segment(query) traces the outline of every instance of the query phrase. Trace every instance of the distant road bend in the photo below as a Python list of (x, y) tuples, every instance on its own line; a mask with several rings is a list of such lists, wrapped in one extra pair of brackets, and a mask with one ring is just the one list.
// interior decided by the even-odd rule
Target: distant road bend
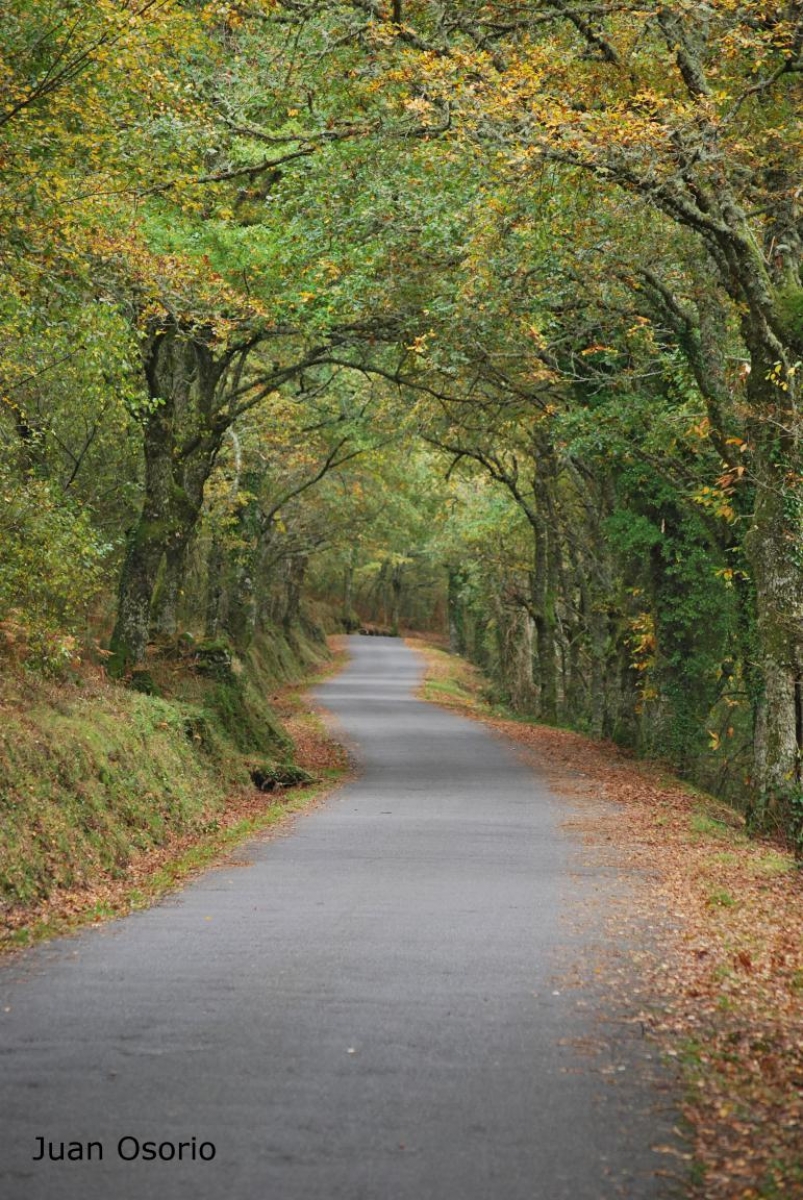
[(21, 955), (0, 967), (0, 1028), (2, 1032), (0, 1194), (5, 1200), (594, 1200), (662, 1196), (651, 1144), (667, 1136), (643, 1045), (629, 1032), (616, 1047), (617, 1081), (578, 1048), (599, 1030), (599, 1000), (579, 1009), (577, 992), (560, 985), (560, 968), (582, 959), (583, 937), (564, 918), (572, 891), (620, 887), (596, 868), (571, 868), (572, 844), (560, 827), (561, 805), (513, 751), (479, 725), (412, 698), (421, 671), (417, 656), (397, 639), (353, 638), (350, 666), (316, 693), (354, 744), (362, 774), (281, 837), (255, 842), (151, 910)]

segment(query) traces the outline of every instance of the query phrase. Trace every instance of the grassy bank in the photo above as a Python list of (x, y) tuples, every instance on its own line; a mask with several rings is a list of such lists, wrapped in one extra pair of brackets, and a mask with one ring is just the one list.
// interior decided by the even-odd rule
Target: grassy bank
[[(427, 658), (423, 697), (480, 720), (519, 746), (539, 771), (547, 773), (554, 790), (569, 797), (566, 825), (586, 859), (624, 868), (635, 887), (627, 912), (616, 911), (611, 920), (610, 941), (632, 945), (633, 961), (625, 972), (617, 962), (583, 965), (608, 987), (612, 1005), (625, 1005), (631, 1019), (650, 1032), (666, 1058), (679, 1065), (689, 1153), (667, 1145), (667, 1173), (682, 1182), (688, 1194), (703, 1200), (766, 1200), (803, 1195), (803, 876), (792, 855), (772, 841), (748, 838), (742, 818), (722, 803), (668, 776), (659, 766), (633, 760), (610, 743), (595, 742), (576, 733), (511, 719), (487, 700), (482, 676), (465, 661), (419, 639), (410, 640)], [(641, 932), (654, 931), (646, 944)]]
[(158, 653), (148, 665), (147, 695), (109, 682), (100, 671), (86, 670), (59, 684), (20, 674), (3, 679), (0, 690), (0, 946), (14, 946), (147, 902), (245, 835), (276, 824), (327, 790), (345, 769), (345, 759), (314, 714), (298, 698), (299, 689), (337, 664), (324, 646), (298, 634), (291, 640), (261, 639), (242, 663), (224, 645), (182, 646)]

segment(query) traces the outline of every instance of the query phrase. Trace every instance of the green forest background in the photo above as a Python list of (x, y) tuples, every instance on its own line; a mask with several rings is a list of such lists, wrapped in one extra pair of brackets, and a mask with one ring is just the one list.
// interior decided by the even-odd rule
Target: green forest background
[[(286, 761), (292, 752), (264, 702), (265, 681), (288, 678), (323, 656), (325, 631), (429, 629), (481, 666), (509, 710), (630, 746), (741, 807), (752, 825), (803, 846), (803, 479), (798, 386), (803, 350), (800, 3), (761, 0), (655, 3), (315, 0), (6, 0), (0, 42), (0, 661), (6, 722), (1, 760), (15, 790), (4, 886), (12, 899), (35, 897), (75, 870), (75, 832), (44, 816), (37, 762), (46, 743), (61, 802), (94, 781), (81, 839), (95, 857), (105, 855), (108, 794), (158, 797), (121, 816), (144, 843), (192, 802), (177, 781), (193, 739), (218, 753)], [(158, 738), (178, 730), (156, 779), (102, 774), (90, 748), (104, 711), (158, 751)], [(60, 747), (81, 743), (88, 761), (57, 763)], [(16, 867), (24, 843), (39, 865), (23, 876)]]

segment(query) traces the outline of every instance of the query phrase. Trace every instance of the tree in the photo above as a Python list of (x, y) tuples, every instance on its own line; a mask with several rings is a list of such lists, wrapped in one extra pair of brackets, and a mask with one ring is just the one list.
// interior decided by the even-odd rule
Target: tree
[[(549, 166), (563, 171), (567, 186), (587, 176), (601, 198), (618, 191), (623, 221), (638, 220), (645, 211), (655, 214), (656, 291), (665, 286), (675, 259), (673, 228), (697, 242), (715, 287), (737, 320), (750, 371), (746, 375), (747, 452), (755, 498), (751, 529), (744, 542), (755, 590), (758, 635), (757, 666), (763, 683), (756, 724), (756, 800), (759, 811), (783, 812), (800, 780), (801, 683), (800, 470), (797, 381), (803, 346), (799, 317), (801, 241), (797, 192), (799, 185), (802, 18), (799, 3), (779, 5), (757, 0), (685, 6), (620, 4), (609, 12), (547, 0), (514, 6), (467, 2), (448, 7), (425, 3), (405, 7), (401, 25), (376, 4), (355, 3), (341, 7), (367, 16), (364, 36), (383, 28), (407, 87), (423, 87), (440, 102), (449, 79), (452, 139), (474, 145), (492, 171), (528, 192), (539, 191)], [(706, 321), (711, 304), (699, 306)], [(673, 306), (672, 288), (663, 297)]]

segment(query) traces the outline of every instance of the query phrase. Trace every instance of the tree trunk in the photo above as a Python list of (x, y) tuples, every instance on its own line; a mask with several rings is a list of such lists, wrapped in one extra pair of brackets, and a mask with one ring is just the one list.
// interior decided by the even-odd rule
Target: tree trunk
[(461, 654), (466, 652), (465, 622), (460, 593), (462, 579), (459, 572), (451, 567), (448, 572), (448, 593), (447, 602), (449, 645), (452, 652)]
[(501, 681), (508, 697), (511, 708), (517, 712), (531, 712), (536, 698), (532, 675), (533, 655), (533, 624), (530, 615), (523, 607), (507, 605), (499, 595), (493, 594), (493, 601), (496, 617), (497, 635)]
[(111, 641), (111, 667), (114, 674), (121, 674), (144, 661), (149, 637), (151, 605), (158, 572), (171, 531), (169, 520), (173, 482), (172, 467), (172, 428), (175, 406), (173, 398), (167, 398), (162, 406), (147, 418), (145, 429), (145, 492), (142, 509), (136, 525), (129, 535), (128, 544), (119, 584), (117, 618)]
[(545, 721), (553, 723), (557, 720), (557, 664), (555, 644), (555, 625), (551, 599), (549, 593), (549, 559), (548, 536), (546, 522), (539, 513), (535, 513), (533, 520), (535, 535), (535, 557), (531, 580), (532, 605), (536, 639), (538, 706), (539, 717)]
[(401, 614), (401, 607), (403, 583), (404, 563), (398, 562), (393, 565), (391, 573), (390, 582), (391, 605), (390, 610), (390, 629), (393, 636), (398, 636)]
[(222, 610), (224, 591), (223, 585), (224, 553), (219, 537), (214, 537), (211, 544), (207, 560), (207, 564), (204, 626), (206, 638), (211, 640), (216, 638), (224, 615)]
[(110, 645), (111, 651), (110, 668), (113, 675), (120, 675), (144, 661), (149, 637), (151, 601), (163, 550), (157, 539), (147, 535), (148, 521), (140, 520), (131, 536), (123, 565), (118, 596), (117, 618)]
[(589, 639), (590, 658), (591, 662), (590, 677), (589, 731), (592, 737), (601, 738), (606, 733), (607, 701), (607, 650), (608, 638), (607, 615), (601, 603), (591, 593), (589, 599), (588, 610), (586, 615)]
[(348, 550), (348, 557), (344, 572), (343, 589), (343, 626), (347, 633), (351, 633), (358, 629), (360, 623), (354, 609), (354, 590), (355, 558), (353, 546)]
[(176, 637), (178, 626), (178, 610), (184, 582), (189, 539), (184, 537), (174, 537), (165, 548), (163, 569), (155, 603), (155, 614), (153, 622), (153, 631), (162, 638), (169, 639)]
[(111, 670), (118, 675), (142, 664), (146, 655), (154, 591), (163, 555), (170, 553), (172, 560), (167, 566), (166, 625), (175, 619), (175, 604), (182, 579), (187, 547), (201, 512), (204, 488), (226, 429), (225, 423), (214, 424), (215, 402), (219, 384), (226, 370), (226, 361), (216, 364), (208, 345), (184, 336), (176, 327), (159, 332), (151, 341), (145, 367), (153, 407), (144, 422), (145, 492), (141, 514), (130, 537), (119, 585), (117, 619), (111, 641)]
[(295, 554), (287, 561), (286, 594), (286, 600), (283, 618), (283, 626), (288, 630), (298, 621), (304, 580), (308, 563), (307, 556), (303, 554)]
[(803, 550), (801, 546), (801, 521), (803, 500), (789, 451), (784, 453), (771, 426), (761, 426), (755, 460), (757, 491), (752, 527), (746, 537), (745, 547), (755, 588), (757, 627), (757, 658), (763, 685), (756, 712), (754, 744), (755, 793), (753, 819), (758, 826), (779, 825), (791, 831), (791, 801), (800, 790), (803, 713), (801, 691), (801, 673), (803, 666)]

